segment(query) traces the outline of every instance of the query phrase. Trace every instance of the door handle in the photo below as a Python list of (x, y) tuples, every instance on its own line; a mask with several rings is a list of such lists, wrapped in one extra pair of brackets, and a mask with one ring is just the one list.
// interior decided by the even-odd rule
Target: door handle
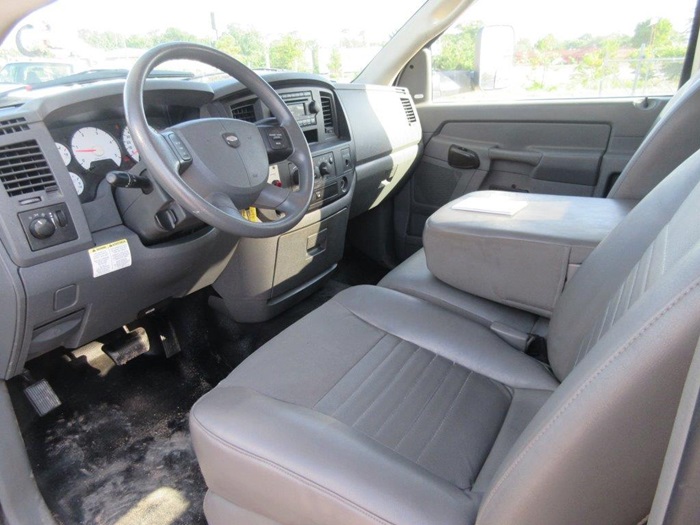
[(538, 165), (542, 157), (542, 154), (538, 152), (509, 150), (500, 148), (489, 148), (489, 157), (493, 160), (501, 160), (518, 162), (534, 166)]
[(480, 160), (478, 154), (470, 149), (455, 145), (451, 145), (448, 151), (448, 162), (451, 167), (462, 169), (477, 169), (480, 165)]

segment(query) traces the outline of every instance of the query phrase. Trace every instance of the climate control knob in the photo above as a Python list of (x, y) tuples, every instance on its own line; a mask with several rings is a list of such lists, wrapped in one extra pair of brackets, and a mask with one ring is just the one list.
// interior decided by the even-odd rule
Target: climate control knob
[(50, 237), (56, 232), (56, 228), (53, 222), (46, 218), (35, 218), (29, 225), (29, 231), (34, 238), (41, 239), (45, 239)]

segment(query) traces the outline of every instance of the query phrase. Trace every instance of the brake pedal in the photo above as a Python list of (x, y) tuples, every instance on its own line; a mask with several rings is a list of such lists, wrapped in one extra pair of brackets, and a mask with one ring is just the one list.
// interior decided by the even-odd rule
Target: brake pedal
[(53, 389), (45, 379), (40, 380), (23, 389), (27, 398), (39, 416), (44, 416), (61, 405), (61, 402)]
[(129, 361), (149, 351), (150, 347), (150, 343), (148, 335), (145, 329), (141, 327), (138, 327), (133, 330), (125, 333), (118, 338), (103, 346), (102, 350), (119, 366), (126, 364)]

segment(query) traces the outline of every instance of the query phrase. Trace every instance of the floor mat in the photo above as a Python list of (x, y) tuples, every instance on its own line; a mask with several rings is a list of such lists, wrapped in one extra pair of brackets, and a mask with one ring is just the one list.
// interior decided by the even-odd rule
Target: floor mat
[(142, 356), (121, 367), (110, 368), (109, 359), (101, 353), (98, 346), (57, 362), (55, 356), (32, 363), (29, 367), (34, 375), (48, 378), (64, 405), (42, 419), (32, 415), (21, 393), (15, 388), (15, 405), (39, 487), (56, 518), (61, 524), (107, 524), (128, 525), (132, 523), (203, 524), (202, 501), (206, 489), (192, 450), (187, 423), (187, 415), (192, 404), (214, 385), (204, 379), (202, 373), (182, 355), (166, 360), (161, 357)]
[(187, 417), (192, 404), (221, 380), (244, 358), (287, 327), (350, 285), (376, 282), (385, 273), (360, 257), (344, 262), (334, 278), (312, 296), (271, 321), (247, 325), (237, 324), (207, 307), (208, 295), (205, 291), (175, 302), (168, 313), (184, 351), (170, 359), (145, 354), (117, 368), (96, 344), (71, 353), (53, 352), (28, 363), (27, 368), (35, 379), (46, 378), (61, 399), (62, 406), (43, 418), (37, 417), (22, 392), (23, 381), (18, 377), (9, 382), (13, 402), (39, 487), (56, 519), (61, 525), (186, 525), (206, 524), (201, 507), (206, 489), (191, 446)]

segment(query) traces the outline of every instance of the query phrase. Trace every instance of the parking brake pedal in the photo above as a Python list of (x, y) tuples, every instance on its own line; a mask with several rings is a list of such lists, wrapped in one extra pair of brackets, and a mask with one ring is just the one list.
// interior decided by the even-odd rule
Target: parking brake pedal
[(39, 381), (32, 384), (24, 389), (24, 392), (27, 398), (39, 416), (44, 416), (61, 405), (61, 402), (53, 389), (45, 379)]

